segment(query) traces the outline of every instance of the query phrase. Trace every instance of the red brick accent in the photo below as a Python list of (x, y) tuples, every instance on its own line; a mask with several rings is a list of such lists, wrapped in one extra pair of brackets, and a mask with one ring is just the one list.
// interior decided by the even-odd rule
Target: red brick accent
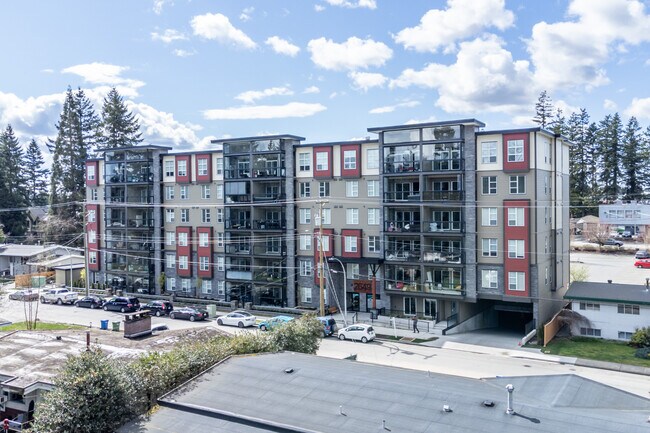
[[(213, 265), (212, 261), (213, 253), (213, 227), (197, 227), (196, 231), (197, 233), (197, 254), (198, 258), (197, 271), (199, 277), (211, 279), (213, 275)], [(208, 245), (205, 247), (201, 247), (199, 244), (200, 236), (203, 232), (208, 234)], [(204, 271), (200, 270), (201, 257), (208, 257), (208, 270)]]
[[(176, 239), (177, 275), (181, 277), (192, 277), (192, 269), (193, 265), (191, 264), (192, 260), (192, 231), (191, 227), (176, 227)], [(188, 269), (179, 269), (179, 262), (178, 258), (181, 256), (188, 256)], [(187, 246), (180, 246), (178, 240), (180, 233), (187, 233), (188, 242)]]
[[(504, 254), (505, 288), (504, 293), (509, 296), (530, 297), (530, 263), (531, 259), (530, 254), (530, 200), (504, 200), (503, 204), (504, 214), (504, 244), (503, 248)], [(523, 272), (526, 274), (525, 279), (525, 291), (513, 291), (509, 290), (509, 279), (508, 272)], [(524, 258), (522, 259), (508, 257), (508, 240), (524, 240)], [(524, 208), (524, 226), (508, 226), (508, 208)]]

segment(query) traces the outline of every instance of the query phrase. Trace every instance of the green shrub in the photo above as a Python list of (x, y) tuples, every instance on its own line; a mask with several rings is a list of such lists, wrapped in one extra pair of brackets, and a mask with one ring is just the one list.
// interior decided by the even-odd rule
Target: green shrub
[(646, 347), (650, 347), (650, 327), (644, 327), (636, 330), (632, 336), (629, 344), (634, 347), (642, 348)]
[(644, 347), (636, 350), (634, 356), (643, 359), (650, 360), (650, 347)]
[(270, 334), (278, 350), (282, 350), (306, 353), (311, 354), (315, 354), (318, 349), (323, 331), (323, 324), (313, 315), (306, 315), (289, 322), (281, 326), (275, 327)]

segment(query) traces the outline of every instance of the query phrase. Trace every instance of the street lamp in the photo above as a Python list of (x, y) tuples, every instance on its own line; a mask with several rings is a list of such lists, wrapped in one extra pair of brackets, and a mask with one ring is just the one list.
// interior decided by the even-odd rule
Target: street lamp
[[(338, 258), (334, 257), (330, 257), (328, 261), (335, 261), (339, 263), (341, 267), (343, 272), (344, 284), (344, 294), (343, 298), (344, 302), (344, 307), (343, 316), (344, 324), (347, 328), (347, 276), (345, 267), (342, 262)], [(335, 271), (330, 271), (333, 272), (338, 273)]]

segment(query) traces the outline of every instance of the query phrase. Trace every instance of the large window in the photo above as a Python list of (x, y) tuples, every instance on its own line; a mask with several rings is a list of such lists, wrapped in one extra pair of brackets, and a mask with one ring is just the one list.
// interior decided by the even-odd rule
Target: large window
[(494, 289), (498, 288), (498, 270), (482, 270), (482, 288)]
[(209, 233), (201, 232), (203, 233), (199, 233), (199, 247), (208, 247), (209, 239)]
[(525, 176), (510, 176), (510, 194), (526, 194), (526, 180)]
[(349, 197), (358, 197), (358, 193), (359, 185), (358, 181), (346, 181), (346, 196)]
[(498, 240), (494, 238), (483, 238), (482, 241), (482, 257), (498, 257), (498, 252), (497, 248), (498, 244)]
[(482, 208), (482, 226), (497, 226), (497, 219), (498, 209), (496, 208)]
[(299, 262), (300, 272), (300, 276), (312, 276), (313, 272), (313, 265), (311, 261), (305, 260), (300, 260)]
[(367, 181), (368, 197), (379, 197), (379, 181), (375, 180)]
[(581, 310), (585, 310), (600, 311), (600, 304), (596, 303), (592, 303), (580, 302), (579, 305), (579, 309)]
[(371, 253), (380, 251), (380, 237), (378, 236), (368, 236), (367, 239), (367, 251)]
[(581, 327), (580, 330), (580, 334), (584, 336), (602, 337), (601, 336), (601, 329), (591, 328)]
[(316, 155), (316, 170), (319, 171), (325, 171), (329, 170), (329, 153), (327, 152), (317, 152)]
[(488, 142), (482, 142), (482, 164), (491, 164), (497, 162), (497, 141), (490, 141)]
[(344, 153), (344, 169), (347, 170), (352, 170), (357, 168), (357, 152), (354, 150), (345, 150)]
[(208, 162), (207, 158), (199, 158), (198, 161), (198, 173), (196, 173), (200, 176), (204, 176), (208, 175)]
[(311, 196), (311, 184), (308, 182), (302, 182), (298, 185), (300, 185), (300, 197), (303, 198), (307, 198)]
[(525, 291), (525, 272), (509, 272), (508, 275), (509, 286), (509, 290), (514, 291)]
[(346, 209), (346, 223), (349, 225), (355, 225), (359, 224), (359, 209), (355, 208), (348, 208), (350, 209)]
[(524, 226), (524, 208), (508, 208), (508, 226)]
[(507, 140), (508, 158), (508, 162), (520, 162), (524, 161), (524, 140)]
[(639, 315), (640, 313), (640, 309), (639, 305), (623, 304), (618, 304), (618, 314), (624, 314)]
[(207, 294), (211, 294), (212, 292), (212, 281), (210, 280), (202, 280), (202, 293)]
[(211, 192), (210, 185), (202, 185), (201, 188), (201, 198), (204, 199), (210, 199), (211, 197)]
[(300, 152), (302, 153), (298, 153), (299, 169), (299, 171), (307, 171), (311, 170), (311, 165), (310, 154), (305, 152)]
[(183, 176), (187, 176), (187, 161), (185, 160), (180, 160), (177, 165), (178, 169), (177, 175), (180, 177)]
[(300, 287), (300, 298), (302, 303), (304, 303), (308, 304), (312, 302), (312, 292), (310, 287)]
[(178, 259), (178, 268), (181, 270), (187, 270), (188, 268), (188, 256), (179, 256)]
[(173, 177), (174, 175), (174, 161), (172, 160), (169, 160), (165, 161), (165, 176), (168, 177)]
[(490, 195), (497, 194), (497, 177), (495, 176), (486, 176), (482, 177), (482, 194), (486, 195)]
[(180, 232), (179, 234), (178, 232), (178, 246), (183, 246), (181, 247), (188, 246), (188, 233), (184, 232)]
[(300, 209), (299, 210), (299, 220), (300, 224), (311, 224), (311, 209), (307, 208), (302, 208)]
[(376, 149), (367, 149), (366, 154), (366, 158), (367, 158), (366, 162), (368, 170), (369, 169), (378, 169), (379, 167), (379, 149), (374, 148)]
[(201, 256), (200, 258), (199, 256), (199, 270), (204, 271), (210, 270), (209, 269), (209, 258), (205, 256)]
[(368, 225), (379, 225), (380, 221), (380, 209), (376, 208), (371, 208), (367, 210), (368, 212)]
[(324, 182), (319, 182), (319, 197), (329, 197), (330, 195), (330, 183), (326, 181)]
[(299, 246), (301, 251), (307, 251), (311, 250), (312, 246), (311, 242), (312, 238), (312, 235), (308, 234), (306, 235), (302, 234), (304, 235), (300, 235), (299, 241)]
[(357, 241), (359, 239), (355, 236), (345, 236), (345, 252), (354, 253), (358, 251)]
[(525, 255), (524, 248), (524, 240), (508, 240), (508, 257), (511, 258), (523, 259)]

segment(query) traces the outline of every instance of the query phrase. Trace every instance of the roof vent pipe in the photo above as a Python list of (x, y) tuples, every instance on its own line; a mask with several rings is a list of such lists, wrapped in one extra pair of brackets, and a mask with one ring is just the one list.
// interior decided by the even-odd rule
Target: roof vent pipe
[(514, 390), (514, 386), (511, 384), (506, 385), (507, 395), (507, 407), (506, 414), (513, 415), (514, 415), (515, 412), (513, 408), (513, 397), (512, 395)]

